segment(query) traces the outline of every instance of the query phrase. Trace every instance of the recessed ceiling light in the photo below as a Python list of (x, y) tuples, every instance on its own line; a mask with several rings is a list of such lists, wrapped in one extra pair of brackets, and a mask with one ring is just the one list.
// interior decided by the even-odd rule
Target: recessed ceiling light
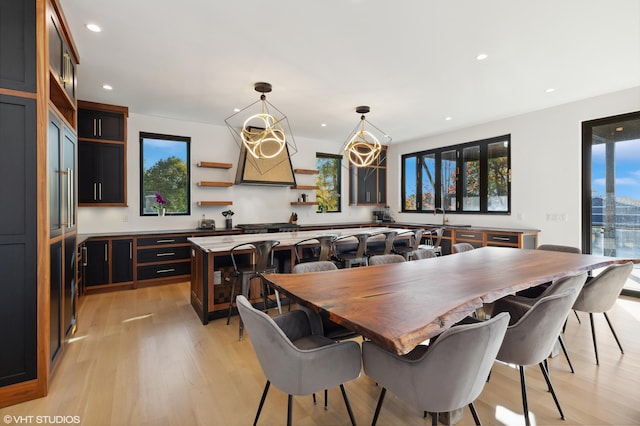
[(452, 120), (452, 117), (447, 116), (446, 118), (445, 116), (445, 120), (448, 121)]
[(234, 112), (237, 112), (235, 113), (240, 112), (240, 108), (234, 108)]
[(547, 88), (545, 91), (545, 93), (551, 93), (555, 91), (557, 89), (553, 88)]
[(86, 25), (86, 27), (87, 29), (93, 32), (101, 32), (101, 27), (96, 24), (90, 23)]
[(103, 89), (108, 90), (113, 90), (113, 87), (112, 86), (108, 84), (104, 84), (102, 87)]
[(327, 127), (327, 124), (326, 123), (322, 123), (321, 126), (322, 127)]
[(624, 127), (617, 127), (615, 130), (618, 132), (622, 132), (624, 129)]
[(483, 53), (476, 55), (476, 59), (480, 61), (484, 60), (488, 58), (488, 55), (484, 53)]

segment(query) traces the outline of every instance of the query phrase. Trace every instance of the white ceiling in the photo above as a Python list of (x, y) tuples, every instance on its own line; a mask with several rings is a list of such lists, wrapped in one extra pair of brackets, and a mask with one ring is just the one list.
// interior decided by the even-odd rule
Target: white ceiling
[[(129, 106), (130, 112), (221, 125), (235, 107), (243, 108), (259, 98), (252, 85), (261, 80), (274, 85), (267, 99), (288, 116), (294, 136), (344, 141), (360, 119), (354, 110), (357, 105), (370, 105), (368, 120), (391, 135), (395, 143), (431, 135), (640, 85), (640, 0), (398, 0), (234, 0), (60, 0), (80, 54), (79, 99)], [(102, 27), (102, 33), (90, 33), (84, 26), (94, 22)], [(475, 59), (480, 52), (490, 55), (483, 62)], [(106, 82), (114, 87), (110, 92), (101, 88)]]

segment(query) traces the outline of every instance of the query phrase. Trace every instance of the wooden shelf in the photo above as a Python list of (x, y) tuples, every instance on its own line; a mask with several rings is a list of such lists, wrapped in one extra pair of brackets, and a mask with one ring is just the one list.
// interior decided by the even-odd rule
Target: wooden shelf
[(203, 162), (205, 161), (197, 163), (197, 167), (216, 168), (225, 169), (229, 169), (233, 167), (234, 166), (230, 163), (210, 162)]
[(315, 190), (319, 189), (319, 187), (315, 185), (294, 185), (290, 187), (291, 189), (306, 190)]
[(222, 206), (231, 205), (234, 203), (231, 201), (199, 201), (196, 203), (200, 206)]
[(314, 202), (299, 202), (295, 201), (297, 202), (291, 202), (291, 205), (305, 206), (318, 205), (318, 202), (312, 201)]
[(198, 186), (205, 187), (229, 187), (233, 185), (233, 183), (231, 182), (210, 181), (209, 181), (201, 181), (197, 183)]
[(294, 173), (299, 174), (318, 174), (319, 172), (318, 170), (312, 169), (294, 169)]

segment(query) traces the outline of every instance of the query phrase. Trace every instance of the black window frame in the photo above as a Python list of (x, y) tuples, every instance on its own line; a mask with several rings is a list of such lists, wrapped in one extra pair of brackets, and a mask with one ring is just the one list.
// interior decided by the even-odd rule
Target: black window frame
[[(144, 175), (144, 139), (155, 139), (182, 142), (186, 143), (186, 162), (187, 174), (186, 178), (187, 182), (186, 190), (186, 212), (175, 212), (167, 211), (164, 215), (171, 216), (191, 216), (191, 166), (190, 153), (191, 137), (152, 133), (150, 132), (139, 132), (139, 140), (140, 158), (139, 171), (140, 175), (139, 182), (139, 206), (140, 216), (154, 216), (158, 213), (145, 212)], [(164, 197), (167, 198), (166, 194), (160, 194)]]
[[(317, 162), (317, 158), (323, 158), (335, 160), (337, 163), (337, 177), (338, 199), (338, 206), (337, 210), (327, 210), (323, 211), (320, 204), (317, 206), (316, 213), (340, 213), (342, 210), (342, 164), (343, 156), (338, 154), (334, 154), (317, 152), (315, 156)], [(317, 194), (320, 189), (316, 189), (316, 201), (318, 198)], [(316, 184), (320, 183), (316, 179)], [(318, 171), (319, 175), (320, 173), (319, 169)]]
[[(511, 215), (511, 134), (500, 136), (448, 146), (401, 155), (401, 213), (433, 213), (442, 206), (442, 162), (442, 153), (456, 151), (456, 210), (445, 209), (448, 214), (468, 214)], [(507, 209), (499, 211), (488, 210), (489, 199), (488, 188), (489, 174), (488, 176), (489, 145), (507, 141), (507, 153), (508, 171), (507, 188), (508, 192), (507, 199)], [(461, 205), (463, 198), (462, 174), (463, 160), (463, 149), (477, 146), (480, 150), (479, 158), (480, 162), (480, 188), (479, 192), (480, 204), (480, 210), (463, 210)], [(435, 155), (435, 197), (434, 208), (422, 210), (422, 164), (423, 158), (430, 155)], [(416, 158), (415, 186), (416, 190), (416, 210), (406, 208), (407, 195), (406, 190), (407, 172), (405, 168), (407, 158)]]

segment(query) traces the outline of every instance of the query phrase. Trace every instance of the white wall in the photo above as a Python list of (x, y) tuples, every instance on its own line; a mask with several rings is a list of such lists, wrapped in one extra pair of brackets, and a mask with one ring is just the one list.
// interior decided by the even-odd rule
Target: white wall
[[(541, 230), (539, 243), (554, 243), (581, 246), (581, 123), (586, 121), (640, 110), (640, 87), (630, 89), (480, 125), (414, 141), (390, 146), (388, 187), (399, 191), (390, 193), (388, 199), (396, 220), (404, 222), (433, 223), (441, 219), (440, 215), (436, 218), (432, 214), (400, 213), (400, 158), (402, 154), (478, 140), (511, 133), (512, 185), (512, 215), (484, 215), (449, 214), (448, 218), (452, 224), (468, 224), (507, 227), (527, 227)], [(566, 221), (555, 221), (547, 220), (548, 213), (566, 215)]]
[[(315, 206), (291, 206), (290, 202), (298, 200), (298, 193), (306, 192), (315, 197), (314, 191), (296, 191), (287, 186), (268, 186), (236, 185), (226, 188), (202, 188), (197, 186), (197, 181), (234, 181), (239, 154), (239, 149), (229, 131), (226, 127), (168, 119), (131, 113), (128, 120), (127, 165), (127, 207), (82, 207), (78, 209), (78, 221), (79, 233), (86, 234), (162, 230), (195, 229), (203, 214), (215, 220), (218, 228), (224, 227), (224, 219), (220, 212), (230, 209), (234, 211), (233, 223), (287, 222), (292, 211), (298, 213), (298, 224), (309, 224), (370, 221), (372, 208), (368, 207), (348, 207), (348, 171), (343, 168), (342, 190), (343, 196), (342, 213), (315, 213)], [(146, 132), (191, 137), (191, 216), (141, 217), (139, 211), (139, 188), (140, 184), (139, 161), (139, 135), (141, 131)], [(291, 156), (293, 168), (315, 169), (315, 153), (320, 152), (338, 154), (342, 147), (342, 141), (336, 143), (295, 137), (298, 152)], [(195, 167), (199, 161), (226, 162), (235, 165), (232, 169), (212, 169)], [(195, 203), (202, 200), (233, 200), (233, 206), (201, 207)], [(302, 185), (315, 185), (315, 175), (296, 175), (297, 182)]]

